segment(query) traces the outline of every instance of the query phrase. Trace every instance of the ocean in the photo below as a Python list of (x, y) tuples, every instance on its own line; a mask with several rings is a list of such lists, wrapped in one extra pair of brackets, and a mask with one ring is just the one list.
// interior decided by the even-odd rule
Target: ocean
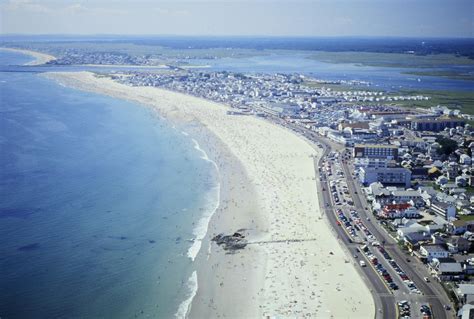
[[(160, 117), (147, 107), (121, 100), (64, 87), (34, 72), (0, 72), (0, 270), (0, 318), (173, 318), (180, 308), (184, 312), (196, 287), (193, 260), (200, 244), (192, 239), (203, 237), (210, 217), (218, 201), (218, 180), (215, 166), (184, 127), (177, 127)], [(20, 65), (32, 59), (21, 54), (1, 52), (0, 65)]]

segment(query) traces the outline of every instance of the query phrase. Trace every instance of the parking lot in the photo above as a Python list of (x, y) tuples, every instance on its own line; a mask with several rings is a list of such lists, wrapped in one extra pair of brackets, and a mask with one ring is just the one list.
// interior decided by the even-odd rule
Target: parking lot
[(350, 242), (358, 244), (358, 248), (354, 249), (353, 256), (361, 267), (371, 267), (378, 275), (380, 279), (393, 294), (396, 301), (407, 301), (410, 308), (409, 315), (406, 310), (407, 305), (403, 303), (403, 310), (398, 305), (399, 315), (402, 318), (431, 318), (431, 310), (423, 295), (415, 284), (406, 273), (384, 248), (385, 241), (380, 242), (370, 231), (363, 222), (366, 220), (361, 218), (359, 213), (355, 209), (353, 205), (353, 201), (348, 190), (347, 183), (337, 153), (331, 153), (329, 157), (320, 168), (321, 179), (327, 179), (328, 183), (328, 189), (322, 191), (327, 191), (331, 196), (335, 209), (335, 213), (338, 226), (343, 228), (348, 237)]

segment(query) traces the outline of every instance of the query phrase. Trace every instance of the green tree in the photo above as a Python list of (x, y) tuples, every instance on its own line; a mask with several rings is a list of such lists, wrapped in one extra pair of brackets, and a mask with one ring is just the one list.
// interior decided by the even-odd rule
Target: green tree
[(454, 152), (457, 148), (457, 142), (449, 138), (442, 137), (440, 137), (436, 140), (440, 145), (441, 146), (438, 150), (439, 155), (440, 154), (449, 155)]

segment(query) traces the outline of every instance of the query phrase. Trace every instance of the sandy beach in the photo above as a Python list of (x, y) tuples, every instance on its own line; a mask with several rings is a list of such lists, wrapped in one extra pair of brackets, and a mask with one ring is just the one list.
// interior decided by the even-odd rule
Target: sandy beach
[(32, 56), (36, 59), (35, 60), (27, 63), (24, 65), (41, 65), (56, 59), (54, 56), (34, 51), (21, 49), (7, 48), (0, 48), (0, 50), (4, 50), (13, 52), (20, 53)]
[[(188, 314), (189, 318), (259, 318), (264, 317), (373, 318), (375, 311), (372, 295), (357, 271), (349, 255), (335, 235), (319, 207), (313, 157), (321, 155), (307, 141), (286, 129), (253, 116), (228, 115), (226, 106), (191, 96), (151, 87), (132, 87), (117, 83), (107, 77), (98, 77), (88, 72), (70, 73), (47, 73), (48, 77), (75, 88), (99, 93), (136, 102), (152, 107), (161, 115), (177, 124), (183, 123), (195, 128), (190, 132), (218, 165), (221, 179), (221, 201), (218, 209), (211, 221), (207, 236), (202, 243), (201, 250), (195, 261), (199, 287)], [(225, 254), (224, 250), (209, 240), (217, 233), (231, 233), (242, 228), (247, 229), (249, 245), (244, 249), (233, 254)]]

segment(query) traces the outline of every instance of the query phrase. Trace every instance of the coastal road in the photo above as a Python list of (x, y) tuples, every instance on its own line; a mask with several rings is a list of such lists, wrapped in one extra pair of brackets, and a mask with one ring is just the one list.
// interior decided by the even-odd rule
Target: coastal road
[(401, 251), (396, 242), (376, 221), (371, 221), (374, 219), (370, 211), (367, 209), (369, 206), (359, 184), (352, 175), (353, 171), (347, 161), (343, 161), (343, 167), (347, 182), (349, 191), (354, 201), (354, 205), (361, 216), (366, 220), (371, 219), (365, 223), (369, 230), (380, 240), (385, 241), (384, 248), (400, 266), (423, 294), (432, 307), (433, 316), (436, 318), (450, 318), (454, 316), (452, 312), (447, 312), (444, 308), (444, 304), (451, 304), (446, 294), (440, 284), (434, 281), (426, 283), (422, 277), (429, 276), (426, 267), (412, 257), (408, 258), (406, 254)]
[[(321, 167), (325, 157), (328, 155), (331, 150), (324, 142), (318, 141), (323, 147), (323, 154), (318, 160), (314, 160), (317, 179), (322, 178), (318, 186), (320, 198), (320, 203), (323, 214), (325, 214), (336, 233), (338, 238), (347, 248), (351, 255), (357, 254), (359, 258), (353, 258), (354, 261), (358, 270), (369, 281), (371, 288), (371, 292), (374, 298), (375, 306), (375, 318), (396, 318), (397, 314), (395, 306), (395, 299), (393, 295), (371, 265), (367, 262), (367, 267), (362, 267), (358, 266), (358, 259), (363, 257), (363, 255), (356, 252), (357, 244), (352, 242), (344, 231), (343, 227), (337, 226), (337, 219), (335, 213), (335, 209), (329, 191), (329, 187), (327, 179), (322, 175), (319, 174), (319, 167)], [(312, 136), (312, 138), (316, 138), (316, 136)]]

